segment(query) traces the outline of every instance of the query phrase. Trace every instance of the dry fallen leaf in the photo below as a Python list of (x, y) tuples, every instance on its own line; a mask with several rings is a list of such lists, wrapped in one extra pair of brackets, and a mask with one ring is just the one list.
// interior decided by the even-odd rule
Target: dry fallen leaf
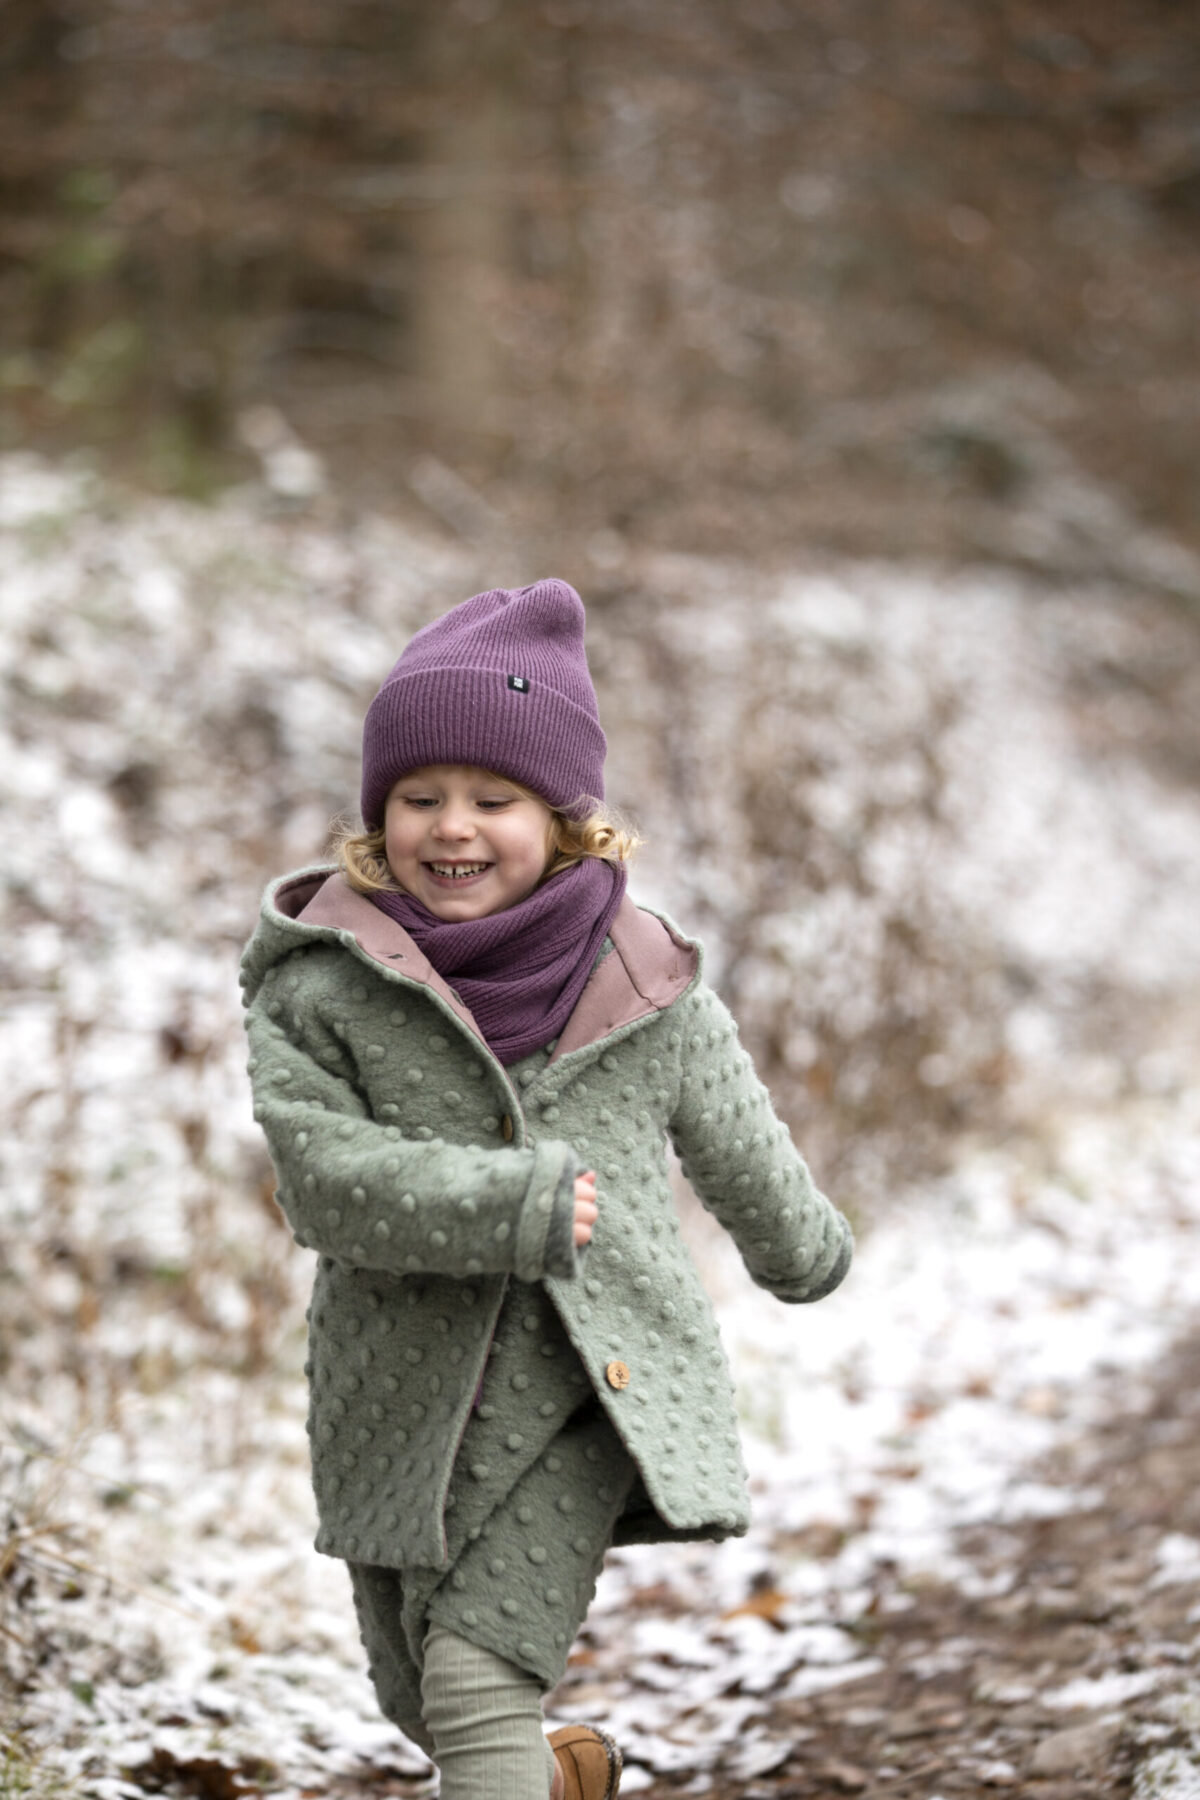
[(779, 1614), (790, 1604), (794, 1605), (787, 1595), (772, 1588), (764, 1588), (750, 1595), (744, 1602), (724, 1613), (721, 1617), (728, 1619), (744, 1615), (751, 1615), (763, 1618), (773, 1624), (779, 1623)]

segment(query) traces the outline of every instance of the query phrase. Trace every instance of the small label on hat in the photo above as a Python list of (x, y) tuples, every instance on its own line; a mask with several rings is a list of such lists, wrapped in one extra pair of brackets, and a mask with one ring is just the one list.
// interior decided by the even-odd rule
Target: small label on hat
[(530, 680), (525, 676), (510, 674), (507, 677), (507, 684), (510, 689), (524, 693), (530, 690)]

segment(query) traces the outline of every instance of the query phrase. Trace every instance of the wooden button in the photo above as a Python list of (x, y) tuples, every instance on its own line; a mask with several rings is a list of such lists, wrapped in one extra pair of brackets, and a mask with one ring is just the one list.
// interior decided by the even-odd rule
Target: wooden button
[(620, 1390), (624, 1389), (630, 1384), (631, 1376), (628, 1366), (620, 1360), (610, 1362), (606, 1368), (606, 1378), (611, 1386), (615, 1389)]
[(506, 1113), (502, 1117), (501, 1128), (503, 1137), (505, 1141), (511, 1141), (514, 1134), (513, 1122), (511, 1116)]

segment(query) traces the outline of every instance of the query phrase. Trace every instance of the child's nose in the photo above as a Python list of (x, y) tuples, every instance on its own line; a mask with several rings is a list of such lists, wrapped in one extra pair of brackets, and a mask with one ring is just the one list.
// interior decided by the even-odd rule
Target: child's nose
[(446, 805), (436, 817), (434, 828), (435, 834), (444, 840), (465, 841), (475, 834), (475, 826), (467, 809), (452, 805)]

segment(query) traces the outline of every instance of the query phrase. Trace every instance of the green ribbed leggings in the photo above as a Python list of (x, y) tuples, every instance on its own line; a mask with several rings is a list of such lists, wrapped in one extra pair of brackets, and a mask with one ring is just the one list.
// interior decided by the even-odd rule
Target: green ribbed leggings
[(537, 1679), (516, 1665), (434, 1623), (423, 1641), (424, 1666), (421, 1684), (422, 1722), (404, 1722), (403, 1729), (436, 1763), (441, 1775), (441, 1800), (545, 1800), (556, 1769), (554, 1758), (543, 1729), (542, 1688)]

